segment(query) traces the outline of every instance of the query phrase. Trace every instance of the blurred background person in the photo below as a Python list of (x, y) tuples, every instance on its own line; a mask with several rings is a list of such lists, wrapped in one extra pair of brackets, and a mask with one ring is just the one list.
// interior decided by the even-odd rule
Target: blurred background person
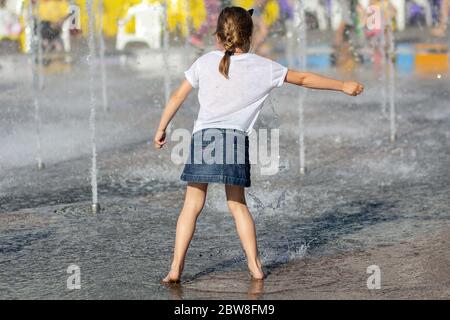
[(293, 19), (294, 15), (293, 9), (294, 7), (293, 0), (279, 0), (278, 3), (279, 3), (280, 11), (280, 17), (284, 20), (289, 20)]
[(39, 29), (42, 40), (42, 47), (45, 52), (53, 51), (58, 53), (63, 51), (63, 44), (61, 36), (62, 31), (62, 27), (65, 21), (71, 16), (69, 3), (65, 0), (41, 0), (38, 7), (38, 19), (40, 23)]
[(342, 19), (336, 31), (335, 40), (335, 45), (338, 49), (343, 43), (348, 41), (351, 33), (357, 27), (358, 21), (361, 21), (361, 19), (364, 14), (364, 8), (360, 4), (358, 0), (338, 0), (340, 5), (342, 9)]
[(198, 29), (191, 35), (190, 39), (190, 43), (199, 48), (204, 50), (205, 45), (204, 41), (206, 36), (211, 35), (212, 31), (216, 25), (221, 6), (220, 0), (204, 0), (204, 3), (206, 11), (206, 19)]
[(433, 28), (431, 32), (433, 36), (440, 37), (444, 37), (446, 34), (447, 26), (448, 22), (449, 6), (449, 0), (441, 0), (440, 5), (439, 25), (437, 27)]
[(253, 44), (254, 51), (258, 53), (261, 49), (262, 45), (269, 33), (269, 26), (265, 22), (263, 18), (263, 13), (268, 2), (268, 0), (255, 0), (252, 8), (254, 9), (253, 18), (254, 16), (255, 30)]
[(270, 44), (263, 41), (268, 37), (271, 27), (280, 19), (280, 7), (279, 0), (233, 0), (232, 5), (254, 10), (253, 17), (255, 28), (252, 47), (254, 52), (260, 55), (268, 57), (270, 50)]
[[(389, 28), (393, 31), (394, 21), (396, 14), (396, 9), (393, 5), (390, 0), (371, 0), (369, 3), (370, 6), (374, 6), (379, 8), (380, 12), (380, 17), (383, 21), (380, 21), (380, 28), (374, 28), (372, 29), (366, 28), (365, 33), (366, 38), (370, 48), (373, 53), (372, 60), (375, 70), (379, 70), (383, 63), (383, 57), (388, 58), (387, 56), (390, 37)], [(365, 21), (367, 17), (365, 17), (364, 20)]]
[(332, 63), (340, 68), (340, 70), (344, 70), (348, 71), (353, 70), (356, 65), (362, 62), (362, 58), (358, 53), (353, 42), (353, 39), (359, 29), (364, 16), (364, 9), (360, 4), (358, 0), (339, 0), (339, 4), (341, 8), (342, 16), (341, 21), (335, 32), (334, 47), (334, 51), (331, 56)]

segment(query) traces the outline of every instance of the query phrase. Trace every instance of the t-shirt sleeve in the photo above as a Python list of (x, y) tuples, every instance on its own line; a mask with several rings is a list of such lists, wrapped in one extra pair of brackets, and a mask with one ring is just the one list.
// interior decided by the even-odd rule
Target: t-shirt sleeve
[(271, 61), (271, 81), (272, 87), (281, 87), (283, 84), (288, 71), (288, 68), (287, 68), (280, 64), (274, 61)]
[(199, 84), (199, 75), (198, 68), (199, 60), (197, 59), (191, 66), (189, 69), (184, 72), (186, 78), (193, 88), (198, 88)]

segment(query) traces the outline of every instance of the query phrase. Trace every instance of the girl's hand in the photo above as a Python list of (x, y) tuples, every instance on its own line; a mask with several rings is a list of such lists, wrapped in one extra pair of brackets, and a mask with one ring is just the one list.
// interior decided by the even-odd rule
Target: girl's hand
[(157, 131), (154, 138), (154, 145), (156, 149), (161, 149), (166, 142), (166, 135), (165, 130), (157, 130)]
[(342, 91), (346, 94), (352, 96), (356, 96), (362, 93), (364, 89), (364, 86), (361, 84), (357, 82), (353, 81), (345, 81), (343, 85), (343, 87)]

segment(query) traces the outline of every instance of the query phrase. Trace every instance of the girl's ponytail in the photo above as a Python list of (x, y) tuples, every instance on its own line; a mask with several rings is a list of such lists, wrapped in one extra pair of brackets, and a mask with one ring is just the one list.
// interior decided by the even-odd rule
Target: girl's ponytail
[(251, 42), (251, 38), (253, 31), (252, 11), (248, 11), (240, 7), (226, 7), (221, 12), (218, 19), (217, 29), (215, 33), (225, 50), (225, 53), (219, 64), (219, 71), (225, 78), (229, 79), (229, 70), (231, 62), (231, 56), (235, 53), (236, 47), (246, 52), (250, 51)]
[(219, 67), (219, 72), (223, 75), (228, 79), (229, 78), (228, 73), (229, 75), (229, 69), (231, 61), (231, 57), (233, 54), (233, 52), (228, 50), (226, 50), (224, 55), (220, 62)]

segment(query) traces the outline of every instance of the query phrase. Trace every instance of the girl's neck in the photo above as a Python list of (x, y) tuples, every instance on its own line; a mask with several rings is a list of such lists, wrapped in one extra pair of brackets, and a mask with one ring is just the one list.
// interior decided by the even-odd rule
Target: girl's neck
[[(245, 52), (240, 49), (236, 49), (234, 53), (232, 54), (235, 55), (239, 55), (244, 54), (249, 52)], [(222, 50), (223, 53), (225, 53), (225, 50)]]

